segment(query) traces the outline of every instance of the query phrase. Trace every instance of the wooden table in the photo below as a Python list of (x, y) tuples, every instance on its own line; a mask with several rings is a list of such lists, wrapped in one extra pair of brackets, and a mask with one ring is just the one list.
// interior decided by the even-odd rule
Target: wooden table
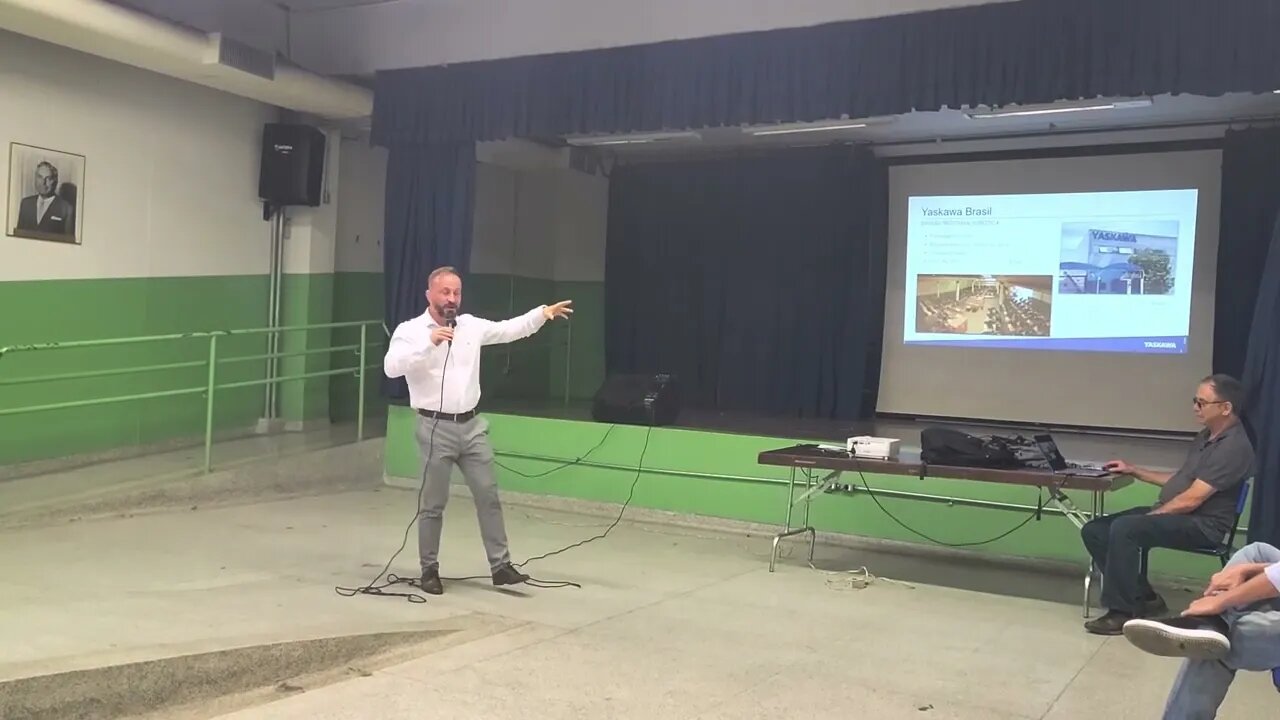
[[(1128, 486), (1134, 481), (1128, 476), (1093, 477), (1052, 472), (1046, 469), (1020, 469), (1004, 470), (957, 466), (929, 465), (922, 463), (916, 453), (906, 453), (896, 460), (858, 458), (844, 452), (823, 449), (815, 445), (798, 445), (759, 453), (759, 464), (791, 468), (785, 526), (774, 538), (769, 569), (774, 572), (779, 544), (785, 538), (808, 533), (810, 537), (810, 561), (812, 561), (816, 542), (816, 531), (809, 522), (811, 499), (835, 486), (844, 472), (869, 473), (1005, 484), (1046, 489), (1052, 503), (1078, 528), (1104, 513), (1106, 493)], [(1089, 492), (1093, 503), (1087, 512), (1075, 505), (1066, 494), (1066, 490)], [(1087, 617), (1093, 571), (1091, 566), (1086, 573), (1084, 611)], [(803, 526), (793, 527), (793, 510), (804, 502)], [(801, 486), (803, 491), (797, 498), (796, 487)]]

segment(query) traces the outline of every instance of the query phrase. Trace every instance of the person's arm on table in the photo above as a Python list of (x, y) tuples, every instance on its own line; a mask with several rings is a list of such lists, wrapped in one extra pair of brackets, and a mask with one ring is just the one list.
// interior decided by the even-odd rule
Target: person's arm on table
[(1164, 486), (1175, 473), (1152, 470), (1134, 465), (1122, 460), (1114, 460), (1104, 464), (1103, 469), (1115, 474), (1132, 476), (1143, 482), (1158, 486)]

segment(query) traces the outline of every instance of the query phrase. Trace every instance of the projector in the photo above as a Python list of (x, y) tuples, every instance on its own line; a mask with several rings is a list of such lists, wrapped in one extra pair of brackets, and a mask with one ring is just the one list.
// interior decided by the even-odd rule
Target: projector
[(847, 439), (847, 448), (848, 452), (858, 457), (887, 460), (897, 459), (900, 442), (898, 439), (869, 436), (856, 436)]

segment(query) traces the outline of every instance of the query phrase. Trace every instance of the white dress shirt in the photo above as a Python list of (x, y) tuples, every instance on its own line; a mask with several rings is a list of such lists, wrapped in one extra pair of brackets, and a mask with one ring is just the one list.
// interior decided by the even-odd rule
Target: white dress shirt
[(530, 336), (539, 330), (547, 321), (543, 313), (545, 306), (539, 306), (520, 316), (500, 322), (490, 321), (467, 314), (457, 316), (453, 342), (432, 345), (431, 332), (439, 327), (428, 311), (399, 325), (391, 338), (384, 361), (384, 371), (389, 378), (405, 377), (409, 389), (411, 406), (418, 409), (454, 414), (467, 412), (476, 408), (481, 397), (480, 378), (481, 346), (511, 342)]

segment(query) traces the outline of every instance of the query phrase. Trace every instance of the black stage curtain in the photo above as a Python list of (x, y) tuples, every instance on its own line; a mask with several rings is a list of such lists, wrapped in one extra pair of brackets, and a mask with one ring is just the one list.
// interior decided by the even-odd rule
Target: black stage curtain
[(1243, 372), (1254, 312), (1275, 220), (1280, 212), (1280, 128), (1263, 128), (1227, 132), (1223, 151), (1222, 196), (1215, 304), (1214, 371), (1240, 377)]
[(1280, 397), (1280, 280), (1280, 128), (1252, 128), (1228, 133), (1224, 143), (1222, 201), (1215, 304), (1214, 370), (1240, 376), (1250, 392), (1246, 415), (1258, 458), (1250, 525), (1250, 540), (1280, 544), (1280, 409), (1275, 401)]
[(877, 392), (883, 327), (888, 170), (867, 150), (828, 146), (717, 160), (651, 163), (617, 167), (612, 175), (605, 275), (607, 368), (610, 373), (668, 372), (676, 376), (683, 402), (688, 406), (723, 411), (750, 411), (798, 417), (861, 419), (873, 414)]
[[(425, 311), (426, 278), (432, 269), (450, 264), (464, 274), (468, 269), (471, 249), (476, 165), (474, 142), (445, 145), (395, 147), (389, 154), (386, 184), (384, 258), (386, 327), (393, 332), (398, 324)], [(394, 400), (405, 400), (409, 394), (403, 379), (391, 380), (384, 377), (384, 394)]]
[[(1257, 453), (1256, 476), (1249, 529), (1249, 539), (1280, 546), (1280, 401), (1280, 301), (1280, 217), (1275, 222), (1254, 310), (1243, 379), (1250, 392), (1248, 416)], [(1280, 187), (1274, 185), (1269, 189), (1280, 194)]]
[(376, 81), (373, 136), (383, 146), (703, 127), (885, 115), (947, 107), (1045, 102), (1063, 99), (1184, 93), (1213, 96), (1229, 92), (1269, 92), (1280, 86), (1280, 44), (1274, 41), (1280, 22), (1280, 1), (1263, 0), (1023, 0), (859, 21), (596, 50), (380, 72)]

